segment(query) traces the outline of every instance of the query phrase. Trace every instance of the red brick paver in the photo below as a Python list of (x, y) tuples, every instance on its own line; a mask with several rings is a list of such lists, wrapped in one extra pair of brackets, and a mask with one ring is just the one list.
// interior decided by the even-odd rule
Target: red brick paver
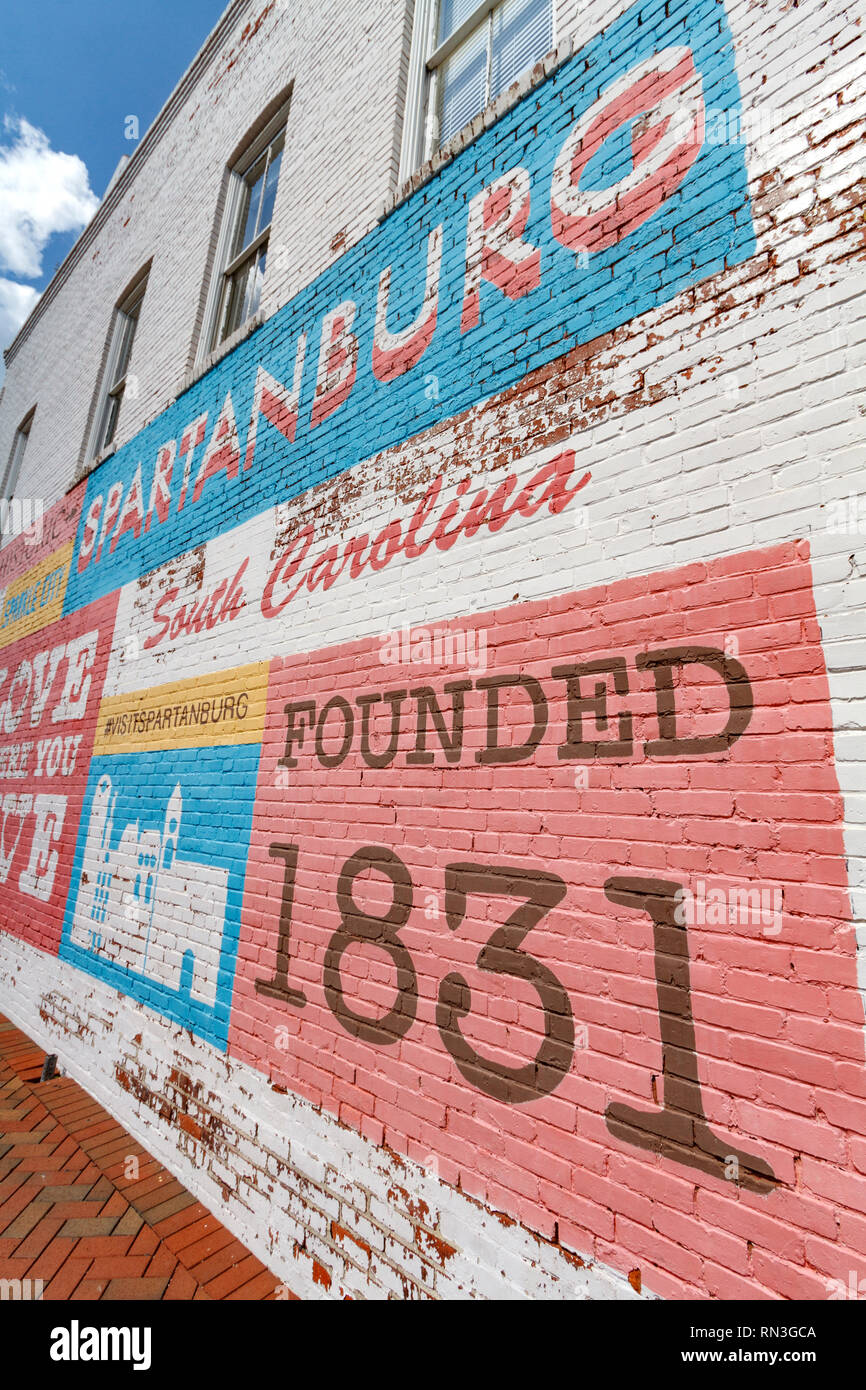
[[(7, 1019), (0, 1014), (0, 1279), (42, 1280), (44, 1300), (228, 1299), (266, 1300), (274, 1298), (280, 1281), (70, 1077), (40, 1081), (45, 1054)], [(123, 1160), (132, 1153), (139, 1158), (137, 1179), (126, 1181)]]

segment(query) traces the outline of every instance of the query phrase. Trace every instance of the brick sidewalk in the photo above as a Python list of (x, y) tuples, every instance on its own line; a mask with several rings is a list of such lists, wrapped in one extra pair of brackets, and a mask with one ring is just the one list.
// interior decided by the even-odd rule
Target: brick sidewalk
[[(0, 1279), (42, 1280), (44, 1300), (273, 1299), (278, 1279), (72, 1079), (64, 1076), (40, 1083), (45, 1052), (0, 1014)], [(130, 1155), (138, 1160), (138, 1177), (127, 1181), (123, 1169)]]

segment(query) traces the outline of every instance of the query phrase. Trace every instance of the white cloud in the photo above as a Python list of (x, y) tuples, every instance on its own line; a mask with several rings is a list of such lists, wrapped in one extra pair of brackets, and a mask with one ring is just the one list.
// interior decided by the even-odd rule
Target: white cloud
[[(42, 256), (52, 235), (80, 231), (94, 214), (100, 202), (91, 189), (86, 165), (79, 157), (53, 150), (45, 133), (22, 118), (6, 117), (3, 123), (4, 139), (0, 138), (0, 270), (24, 279), (42, 276)], [(34, 287), (0, 276), (0, 349), (9, 345), (38, 300), (40, 294)], [(0, 385), (5, 373), (0, 357)], [(0, 72), (0, 86), (6, 85)]]
[(51, 235), (78, 231), (86, 225), (98, 207), (99, 200), (90, 188), (87, 169), (80, 157), (53, 150), (45, 133), (22, 118), (7, 118), (3, 121), (9, 142), (0, 144), (0, 269), (25, 278), (36, 278), (42, 274), (42, 255)]
[[(7, 346), (11, 343), (21, 325), (32, 310), (39, 298), (39, 292), (31, 286), (17, 283), (0, 276), (0, 348)], [(0, 356), (0, 385), (2, 383), (5, 372), (2, 356)]]

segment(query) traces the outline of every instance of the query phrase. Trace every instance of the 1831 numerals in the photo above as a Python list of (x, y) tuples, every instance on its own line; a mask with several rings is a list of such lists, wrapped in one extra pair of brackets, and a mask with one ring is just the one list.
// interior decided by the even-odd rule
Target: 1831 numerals
[[(532, 867), (454, 862), (444, 870), (445, 919), (448, 929), (455, 933), (466, 919), (469, 899), (512, 898), (518, 903), (503, 925), (495, 929), (477, 956), (476, 967), (487, 974), (524, 981), (536, 991), (544, 1017), (544, 1036), (534, 1058), (517, 1067), (481, 1055), (460, 1028), (473, 1011), (472, 991), (464, 976), (454, 971), (440, 981), (435, 1020), (442, 1042), (463, 1078), (486, 1095), (510, 1105), (523, 1104), (551, 1095), (569, 1071), (575, 1050), (575, 1027), (568, 991), (553, 971), (524, 948), (524, 940), (566, 896), (567, 884), (558, 875)], [(661, 1107), (644, 1110), (616, 1100), (606, 1105), (606, 1124), (613, 1137), (713, 1175), (731, 1177), (736, 1184), (758, 1193), (770, 1192), (779, 1182), (767, 1162), (720, 1139), (707, 1123), (696, 1053), (686, 929), (675, 918), (677, 882), (619, 875), (608, 879), (604, 888), (609, 901), (648, 915), (652, 923), (664, 1091)], [(413, 910), (414, 886), (407, 864), (388, 846), (362, 846), (346, 860), (339, 871), (336, 898), (341, 922), (326, 947), (323, 972), (325, 999), (336, 1020), (350, 1034), (374, 1045), (393, 1046), (410, 1031), (418, 1012), (418, 977), (411, 953), (400, 935)], [(396, 993), (390, 1009), (376, 1019), (357, 1012), (346, 999), (341, 968), (346, 951), (360, 943), (383, 951), (396, 969)], [(290, 938), (299, 847), (272, 842), (269, 853), (285, 865), (274, 975), (256, 982), (256, 991), (301, 1009), (307, 1002), (304, 992), (290, 983), (291, 963)], [(356, 902), (355, 887), (360, 874), (376, 871), (390, 882), (391, 902), (384, 915), (366, 911)]]
[[(476, 961), (480, 971), (527, 981), (536, 991), (544, 1014), (545, 1036), (534, 1059), (517, 1068), (483, 1057), (467, 1041), (459, 1025), (472, 1012), (472, 994), (466, 979), (452, 972), (440, 984), (435, 1018), (442, 1041), (464, 1078), (487, 1095), (510, 1104), (526, 1103), (552, 1093), (567, 1073), (574, 1053), (575, 1029), (569, 995), (553, 971), (522, 948), (524, 938), (566, 896), (566, 883), (555, 874), (530, 868), (454, 862), (445, 868), (445, 913), (448, 929), (456, 931), (466, 917), (469, 896), (517, 898), (519, 905), (483, 946)], [(409, 1031), (417, 1016), (418, 984), (414, 960), (400, 935), (413, 910), (414, 888), (408, 867), (394, 851), (384, 846), (362, 846), (345, 861), (339, 873), (336, 894), (341, 923), (326, 947), (323, 976), (326, 1001), (335, 1018), (348, 1033), (374, 1045), (393, 1045)], [(376, 1019), (355, 1011), (346, 999), (341, 968), (346, 950), (358, 943), (375, 946), (388, 956), (396, 971), (396, 993), (391, 1010)], [(295, 1007), (305, 1007), (306, 994), (290, 983), (291, 935), (298, 846), (272, 843), (269, 852), (284, 863), (282, 901), (274, 976), (256, 981), (256, 991)], [(363, 910), (355, 898), (356, 879), (367, 870), (374, 870), (390, 881), (392, 902), (383, 916)]]

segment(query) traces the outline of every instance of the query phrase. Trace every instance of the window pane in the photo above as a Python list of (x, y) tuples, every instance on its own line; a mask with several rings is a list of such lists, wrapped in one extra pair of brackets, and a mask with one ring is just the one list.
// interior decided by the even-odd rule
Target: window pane
[(270, 162), (268, 166), (263, 193), (261, 212), (258, 228), (259, 233), (263, 232), (271, 223), (279, 176), (283, 146), (281, 140), (272, 145)]
[(266, 245), (259, 250), (247, 282), (245, 301), (242, 322), (246, 322), (257, 313), (259, 307), (264, 279), (267, 253)]
[(105, 407), (105, 420), (97, 446), (97, 452), (104, 450), (113, 440), (117, 424), (123, 393), (122, 388), (114, 395), (108, 396)]
[[(437, 44), (443, 43), (466, 19), (476, 7), (478, 0), (441, 0), (438, 31)], [(481, 23), (486, 23), (486, 15)]]
[(260, 303), (265, 271), (267, 248), (266, 243), (258, 252), (237, 269), (225, 282), (219, 320), (219, 332), (216, 340), (217, 344), (223, 342), (247, 322), (258, 310)]
[(232, 256), (238, 255), (253, 239), (257, 233), (258, 217), (265, 171), (266, 156), (262, 156), (245, 178), (248, 190), (242, 205), (239, 221), (239, 234)]
[[(250, 219), (250, 188), (244, 183), (240, 197), (240, 201), (235, 224), (228, 253), (228, 260), (233, 260), (240, 252), (245, 244), (246, 229)], [(253, 212), (253, 226), (255, 222), (255, 212)]]
[(233, 326), (233, 330), (243, 325), (249, 316), (249, 307), (251, 299), (251, 291), (255, 275), (255, 257), (243, 266), (243, 270), (239, 273), (237, 318)]
[(112, 380), (109, 385), (114, 386), (125, 377), (131, 353), (137, 318), (131, 317), (119, 311), (117, 318), (116, 331), (117, 352)]
[(224, 278), (222, 284), (218, 309), (215, 324), (215, 329), (212, 346), (217, 347), (226, 337), (225, 327), (227, 314), (227, 304), (231, 290), (231, 280)]
[(522, 72), (551, 50), (552, 44), (552, 0), (506, 0), (493, 13), (493, 27), (490, 100), (494, 99), (512, 83)]
[(20, 472), (28, 437), (28, 431), (18, 429), (3, 484), (2, 497), (7, 498), (13, 497)]
[(219, 341), (223, 341), (232, 334), (242, 321), (242, 311), (247, 279), (249, 274), (251, 263), (246, 261), (227, 281), (227, 290), (225, 298), (225, 311)]
[(442, 65), (439, 71), (439, 113), (440, 117), (439, 142), (443, 145), (485, 107), (486, 101), (487, 71), (487, 47), (488, 25), (486, 20), (478, 30), (474, 31)]

